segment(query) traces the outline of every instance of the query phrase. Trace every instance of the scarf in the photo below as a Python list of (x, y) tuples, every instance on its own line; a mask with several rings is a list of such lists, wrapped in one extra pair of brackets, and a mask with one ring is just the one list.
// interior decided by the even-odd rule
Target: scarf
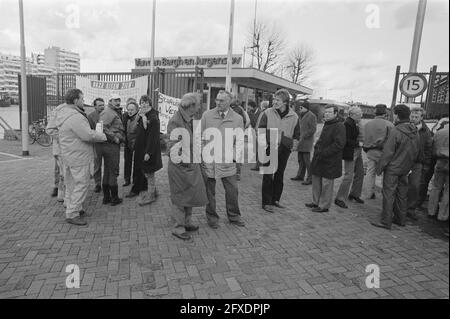
[(143, 126), (145, 130), (147, 129), (148, 119), (146, 115), (146, 113), (148, 113), (151, 109), (152, 108), (145, 109), (141, 108), (138, 113), (138, 117), (139, 116), (142, 118)]

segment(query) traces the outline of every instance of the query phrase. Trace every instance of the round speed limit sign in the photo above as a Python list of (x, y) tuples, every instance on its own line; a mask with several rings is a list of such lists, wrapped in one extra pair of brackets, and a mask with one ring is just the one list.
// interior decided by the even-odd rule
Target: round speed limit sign
[(427, 87), (427, 81), (425, 77), (421, 74), (412, 73), (407, 75), (401, 80), (400, 85), (400, 89), (401, 93), (407, 97), (413, 98), (423, 94)]

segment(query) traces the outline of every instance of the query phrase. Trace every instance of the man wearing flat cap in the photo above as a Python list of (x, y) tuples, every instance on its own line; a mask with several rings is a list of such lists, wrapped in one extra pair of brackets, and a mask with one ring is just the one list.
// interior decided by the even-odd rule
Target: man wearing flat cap
[(98, 144), (98, 156), (104, 160), (104, 171), (102, 184), (103, 194), (104, 192), (103, 204), (110, 204), (114, 206), (121, 203), (122, 199), (118, 197), (118, 189), (117, 178), (119, 174), (120, 152), (120, 144), (125, 141), (124, 129), (121, 116), (120, 115), (120, 106), (121, 100), (119, 94), (112, 94), (109, 101), (108, 105), (100, 115), (100, 119), (103, 123), (103, 127), (107, 138), (107, 142)]

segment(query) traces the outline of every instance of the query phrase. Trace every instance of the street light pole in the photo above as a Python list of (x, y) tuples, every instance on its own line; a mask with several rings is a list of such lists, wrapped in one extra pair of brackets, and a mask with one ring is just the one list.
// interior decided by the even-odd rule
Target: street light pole
[(256, 23), (257, 7), (257, 0), (255, 0), (255, 10), (254, 14), (253, 29), (252, 49), (252, 53), (251, 68), (253, 68), (254, 58), (254, 51), (256, 46), (254, 42), (255, 42)]
[(231, 92), (232, 86), (231, 81), (232, 59), (232, 53), (233, 37), (234, 15), (234, 10), (235, 0), (231, 0), (230, 17), (229, 33), (228, 46), (227, 64), (226, 73), (226, 78), (225, 87), (228, 92)]
[(22, 138), (22, 156), (29, 156), (29, 152), (28, 147), (29, 147), (28, 134), (28, 114), (27, 91), (27, 86), (26, 63), (26, 53), (25, 49), (24, 28), (23, 5), (23, 0), (19, 0), (20, 29), (20, 41), (21, 63), (21, 94), (22, 116), (22, 128), (21, 132)]
[(155, 18), (156, 4), (156, 0), (153, 0), (152, 20), (152, 25), (151, 44), (151, 55), (150, 72), (153, 73), (154, 71), (154, 61), (155, 43)]
[(410, 63), (409, 72), (413, 73), (417, 72), (418, 60), (420, 48), (422, 34), (427, 2), (427, 0), (419, 0), (418, 9), (416, 19), (415, 29), (413, 43), (412, 47)]

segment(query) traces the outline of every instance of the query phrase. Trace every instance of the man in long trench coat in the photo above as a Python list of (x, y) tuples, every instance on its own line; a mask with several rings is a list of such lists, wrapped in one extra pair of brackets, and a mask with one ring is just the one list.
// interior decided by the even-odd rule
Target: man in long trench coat
[[(172, 216), (176, 220), (172, 231), (173, 235), (183, 240), (188, 240), (192, 237), (188, 232), (198, 230), (199, 227), (192, 223), (192, 207), (198, 207), (205, 206), (208, 202), (200, 163), (194, 163), (193, 160), (194, 141), (193, 136), (193, 117), (198, 111), (200, 106), (198, 96), (194, 93), (188, 93), (183, 96), (181, 100), (179, 109), (169, 121), (167, 132), (169, 136), (173, 133), (168, 146), (170, 157), (168, 164), (168, 176), (171, 196), (171, 200), (173, 205)], [(178, 135), (180, 131), (186, 135), (183, 136)], [(180, 130), (174, 131), (176, 129)]]

